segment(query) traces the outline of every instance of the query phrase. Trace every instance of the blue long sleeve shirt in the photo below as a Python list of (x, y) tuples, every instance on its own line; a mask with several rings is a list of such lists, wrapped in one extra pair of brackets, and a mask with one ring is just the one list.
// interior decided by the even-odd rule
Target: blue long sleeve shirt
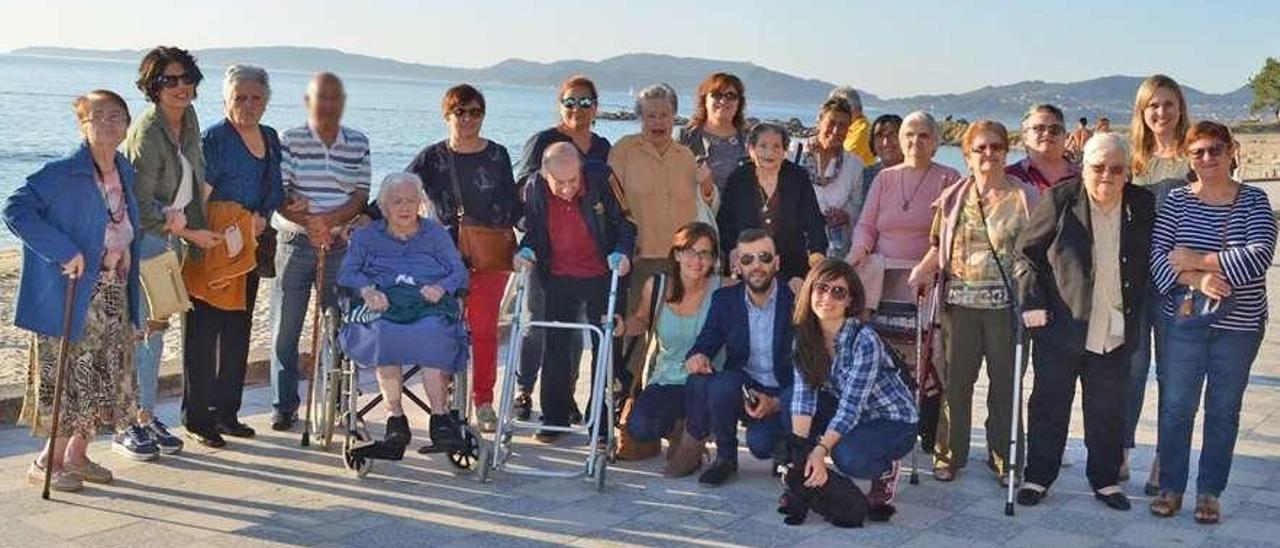
[(839, 404), (827, 428), (844, 436), (860, 423), (881, 419), (915, 424), (919, 419), (913, 394), (895, 370), (878, 335), (869, 327), (863, 329), (857, 319), (848, 319), (837, 335), (835, 345), (836, 353), (826, 385), (821, 387), (809, 387), (798, 368), (795, 374), (791, 412), (793, 416), (812, 416), (817, 412), (818, 390), (825, 390), (831, 393)]
[(337, 282), (340, 286), (356, 290), (367, 286), (388, 287), (401, 283), (409, 283), (418, 287), (437, 284), (450, 295), (468, 287), (468, 272), (448, 231), (436, 221), (423, 218), (419, 220), (419, 230), (407, 240), (398, 240), (389, 233), (387, 220), (379, 220), (357, 230), (352, 235), (347, 252), (338, 274)]

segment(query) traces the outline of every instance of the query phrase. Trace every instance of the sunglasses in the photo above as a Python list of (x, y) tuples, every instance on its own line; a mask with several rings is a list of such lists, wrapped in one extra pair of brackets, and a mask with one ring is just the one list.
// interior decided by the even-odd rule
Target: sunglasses
[(595, 107), (597, 104), (597, 99), (594, 97), (574, 97), (570, 96), (562, 99), (560, 103), (565, 108), (569, 110), (582, 109), (589, 109)]
[(716, 101), (732, 102), (737, 101), (741, 98), (737, 92), (729, 91), (724, 92), (716, 91), (709, 94), (712, 99)]
[(1127, 171), (1127, 166), (1119, 165), (1110, 166), (1103, 164), (1092, 164), (1088, 166), (1092, 172), (1097, 175), (1109, 174), (1115, 177), (1120, 177), (1125, 175)]
[(162, 88), (169, 89), (176, 87), (181, 84), (192, 85), (197, 83), (196, 77), (184, 72), (178, 75), (166, 75), (162, 74), (155, 79), (156, 84)]
[(677, 252), (677, 258), (687, 260), (696, 259), (704, 262), (709, 261), (714, 257), (713, 252), (704, 250), (684, 249)]
[(485, 113), (485, 109), (478, 107), (472, 107), (468, 108), (461, 107), (452, 109), (450, 112), (453, 116), (459, 118), (466, 117), (475, 119), (483, 117)]
[(849, 290), (847, 287), (835, 285), (825, 282), (816, 282), (813, 286), (816, 295), (820, 296), (824, 295), (828, 295), (833, 298), (839, 300), (846, 300), (849, 296)]
[(1202, 160), (1208, 158), (1217, 158), (1225, 154), (1227, 147), (1222, 144), (1217, 144), (1212, 146), (1201, 148), (1189, 149), (1187, 152), (1190, 157), (1198, 160)]
[(1035, 124), (1028, 129), (1037, 134), (1043, 134), (1047, 133), (1052, 136), (1062, 136), (1065, 132), (1065, 127), (1057, 124), (1046, 125), (1042, 124)]
[(972, 148), (971, 152), (976, 154), (999, 153), (1005, 152), (1007, 147), (1005, 145), (997, 143), (993, 143), (989, 144), (979, 145)]
[(775, 256), (774, 252), (763, 251), (763, 252), (739, 254), (739, 262), (742, 267), (751, 266), (758, 259), (761, 264), (766, 265), (773, 263)]

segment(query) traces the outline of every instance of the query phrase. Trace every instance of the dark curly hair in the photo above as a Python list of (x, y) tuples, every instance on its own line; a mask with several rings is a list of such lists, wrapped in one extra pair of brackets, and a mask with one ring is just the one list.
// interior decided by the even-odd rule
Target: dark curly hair
[(204, 78), (196, 63), (196, 59), (187, 50), (170, 46), (157, 46), (151, 50), (143, 57), (138, 70), (138, 77), (135, 83), (137, 87), (146, 97), (148, 101), (158, 104), (161, 88), (157, 80), (163, 75), (166, 67), (171, 63), (176, 62), (182, 65), (185, 73), (191, 80), (196, 88)]

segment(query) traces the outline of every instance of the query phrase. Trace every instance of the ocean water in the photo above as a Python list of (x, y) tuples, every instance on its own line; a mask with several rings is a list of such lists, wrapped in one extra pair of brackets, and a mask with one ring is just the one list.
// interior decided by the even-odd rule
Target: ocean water
[[(135, 116), (149, 105), (135, 86), (136, 64), (107, 61), (46, 58), (0, 54), (0, 196), (6, 197), (44, 163), (60, 158), (79, 145), (80, 138), (70, 103), (77, 96), (95, 88), (111, 89), (125, 97)], [(438, 107), (442, 94), (453, 82), (350, 76), (344, 78), (348, 97), (344, 124), (364, 132), (370, 137), (375, 184), (386, 174), (402, 169), (421, 148), (448, 136)], [(556, 89), (520, 86), (482, 85), (488, 107), (482, 135), (506, 146), (516, 162), (523, 145), (532, 134), (557, 123)], [(274, 70), (271, 74), (273, 95), (263, 122), (279, 131), (306, 123), (302, 99), (309, 74)], [(221, 67), (201, 67), (206, 76), (195, 104), (203, 128), (222, 117)], [(748, 115), (763, 119), (800, 119), (811, 125), (816, 105), (748, 102)], [(599, 121), (595, 131), (612, 141), (638, 130), (637, 122)], [(601, 96), (602, 111), (629, 110), (634, 102), (627, 93), (607, 92)], [(955, 167), (960, 166), (959, 150), (943, 147), (937, 161)], [(681, 90), (680, 113), (689, 116), (693, 90)], [(0, 225), (0, 247), (14, 247), (18, 241)]]

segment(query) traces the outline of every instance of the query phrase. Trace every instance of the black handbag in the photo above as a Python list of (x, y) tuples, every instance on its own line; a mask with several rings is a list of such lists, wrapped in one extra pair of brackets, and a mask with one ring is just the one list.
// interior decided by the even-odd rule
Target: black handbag
[[(253, 273), (260, 278), (274, 278), (276, 274), (275, 262), (277, 243), (277, 231), (270, 226), (268, 218), (268, 223), (262, 233), (257, 237), (256, 264)], [(266, 165), (262, 173), (260, 188), (265, 200), (269, 196), (272, 166), (275, 162), (274, 151), (279, 145), (263, 130), (263, 138), (266, 145)]]

